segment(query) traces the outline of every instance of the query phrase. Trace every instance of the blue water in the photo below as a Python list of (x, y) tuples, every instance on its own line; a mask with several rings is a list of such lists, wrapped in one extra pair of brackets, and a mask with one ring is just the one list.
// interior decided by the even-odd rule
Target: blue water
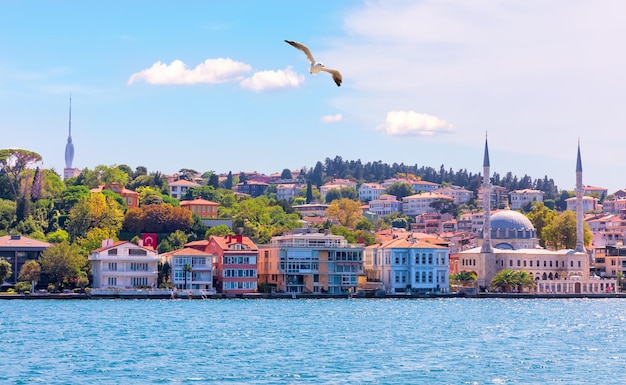
[(16, 300), (0, 301), (0, 384), (416, 384), (621, 384), (626, 382), (626, 299), (569, 299), (565, 300), (471, 299), (453, 299), (227, 300)]

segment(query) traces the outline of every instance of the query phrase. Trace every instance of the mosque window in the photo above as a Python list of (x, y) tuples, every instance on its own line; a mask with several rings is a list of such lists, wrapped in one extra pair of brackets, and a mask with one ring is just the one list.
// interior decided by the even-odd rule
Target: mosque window
[(521, 266), (521, 262), (518, 258), (517, 262), (517, 266), (520, 267)]
[(509, 260), (509, 266), (512, 267), (513, 265), (513, 261), (511, 260)]
[(578, 261), (578, 266), (580, 269), (581, 265), (581, 261)]
[(525, 259), (523, 262), (523, 266), (526, 267), (527, 266), (527, 262)]

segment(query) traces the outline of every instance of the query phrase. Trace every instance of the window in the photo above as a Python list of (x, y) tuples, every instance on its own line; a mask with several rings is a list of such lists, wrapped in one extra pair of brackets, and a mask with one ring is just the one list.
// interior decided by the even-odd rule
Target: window
[(509, 266), (512, 267), (513, 265), (513, 261), (511, 260), (509, 260)]
[(132, 277), (131, 279), (131, 283), (133, 287), (142, 286), (148, 286), (148, 278), (146, 277)]
[(116, 256), (118, 255), (117, 250), (116, 248), (112, 249), (109, 249), (107, 252), (108, 256)]
[(109, 277), (108, 280), (108, 286), (117, 286), (117, 278), (115, 277)]
[(108, 270), (111, 271), (117, 271), (117, 263), (115, 262), (109, 262), (108, 265)]
[(578, 261), (578, 266), (580, 269), (581, 265), (581, 261)]
[(148, 271), (148, 263), (131, 263), (130, 266), (130, 270), (133, 271)]
[(129, 256), (145, 256), (147, 255), (147, 251), (144, 249), (128, 249), (128, 252)]

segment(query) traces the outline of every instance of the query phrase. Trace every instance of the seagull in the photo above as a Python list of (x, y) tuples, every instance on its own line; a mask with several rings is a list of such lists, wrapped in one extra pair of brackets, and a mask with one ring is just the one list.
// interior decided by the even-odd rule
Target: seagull
[(321, 62), (316, 62), (311, 53), (308, 47), (300, 43), (293, 41), (285, 40), (285, 42), (298, 49), (305, 53), (311, 65), (310, 68), (310, 74), (316, 74), (322, 71), (326, 72), (332, 75), (332, 77), (337, 86), (341, 86), (342, 80), (342, 75), (338, 70), (326, 68)]

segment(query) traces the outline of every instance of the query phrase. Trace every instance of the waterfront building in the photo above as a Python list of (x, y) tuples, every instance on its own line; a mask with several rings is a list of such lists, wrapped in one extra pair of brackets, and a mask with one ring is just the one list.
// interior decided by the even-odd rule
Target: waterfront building
[[(500, 271), (506, 269), (528, 272), (535, 279), (537, 293), (598, 293), (616, 290), (616, 281), (612, 279), (600, 279), (590, 276), (591, 258), (584, 248), (583, 240), (582, 199), (582, 164), (578, 147), (576, 171), (577, 217), (576, 229), (577, 241), (575, 250), (550, 250), (539, 247), (536, 230), (528, 218), (519, 212), (507, 209), (490, 215), (488, 206), (486, 207), (484, 225), (479, 234), (480, 247), (459, 252), (459, 270), (476, 273), (478, 287), (487, 288), (493, 277)], [(488, 180), (490, 174), (487, 145), (487, 140), (485, 146), (484, 177), (483, 190), (486, 197), (489, 193), (490, 188)]]
[(338, 294), (356, 291), (358, 284), (358, 277), (363, 275), (363, 245), (357, 244), (349, 244), (343, 236), (318, 233), (301, 232), (288, 234), (281, 236), (276, 236), (271, 239), (269, 247), (261, 250), (261, 262), (263, 275), (259, 277), (259, 281), (264, 284), (274, 286), (277, 291), (292, 293), (325, 293)]
[(220, 205), (219, 203), (206, 200), (199, 197), (194, 198), (196, 199), (189, 200), (185, 200), (180, 202), (180, 206), (185, 209), (190, 211), (202, 219), (209, 219), (218, 217), (218, 209)]
[(521, 190), (514, 190), (509, 193), (510, 199), (510, 208), (514, 210), (520, 210), (526, 203), (531, 202), (543, 202), (544, 193), (540, 190), (528, 189), (523, 189)]
[(0, 258), (10, 263), (11, 265), (12, 275), (5, 279), (9, 282), (17, 283), (20, 270), (26, 261), (34, 260), (38, 260), (41, 253), (51, 246), (50, 243), (32, 239), (24, 236), (13, 234), (0, 237)]
[(168, 183), (168, 187), (170, 191), (170, 196), (173, 198), (179, 199), (186, 194), (187, 190), (192, 187), (198, 187), (202, 186), (198, 183), (182, 179), (174, 181)]
[(190, 247), (184, 248), (165, 253), (159, 255), (163, 263), (168, 263), (170, 267), (170, 280), (178, 289), (187, 290), (198, 290), (209, 294), (214, 292), (213, 283), (213, 273), (214, 257), (207, 253)]
[(252, 293), (257, 291), (257, 283), (258, 279), (257, 270), (257, 262), (259, 250), (255, 243), (250, 238), (240, 235), (228, 235), (224, 236), (211, 236), (206, 247), (206, 252), (214, 257), (215, 265), (215, 282), (214, 287), (219, 293), (236, 294)]
[(411, 237), (388, 240), (366, 247), (364, 257), (364, 265), (367, 282), (381, 282), (386, 292), (393, 293), (443, 291), (448, 291), (449, 285), (449, 252), (448, 248)]
[(99, 187), (89, 190), (93, 193), (101, 192), (104, 190), (108, 190), (114, 192), (119, 195), (125, 202), (128, 208), (135, 208), (139, 206), (139, 194), (132, 190), (128, 189), (123, 186), (118, 182), (114, 182), (107, 184), (100, 184)]
[(104, 289), (108, 288), (121, 289), (137, 288), (148, 287), (155, 288), (157, 284), (158, 272), (158, 265), (160, 258), (154, 249), (137, 245), (127, 241), (119, 241), (115, 242), (111, 239), (102, 240), (102, 247), (92, 251), (88, 259), (91, 263), (91, 268), (93, 276), (93, 288), (98, 289)]

